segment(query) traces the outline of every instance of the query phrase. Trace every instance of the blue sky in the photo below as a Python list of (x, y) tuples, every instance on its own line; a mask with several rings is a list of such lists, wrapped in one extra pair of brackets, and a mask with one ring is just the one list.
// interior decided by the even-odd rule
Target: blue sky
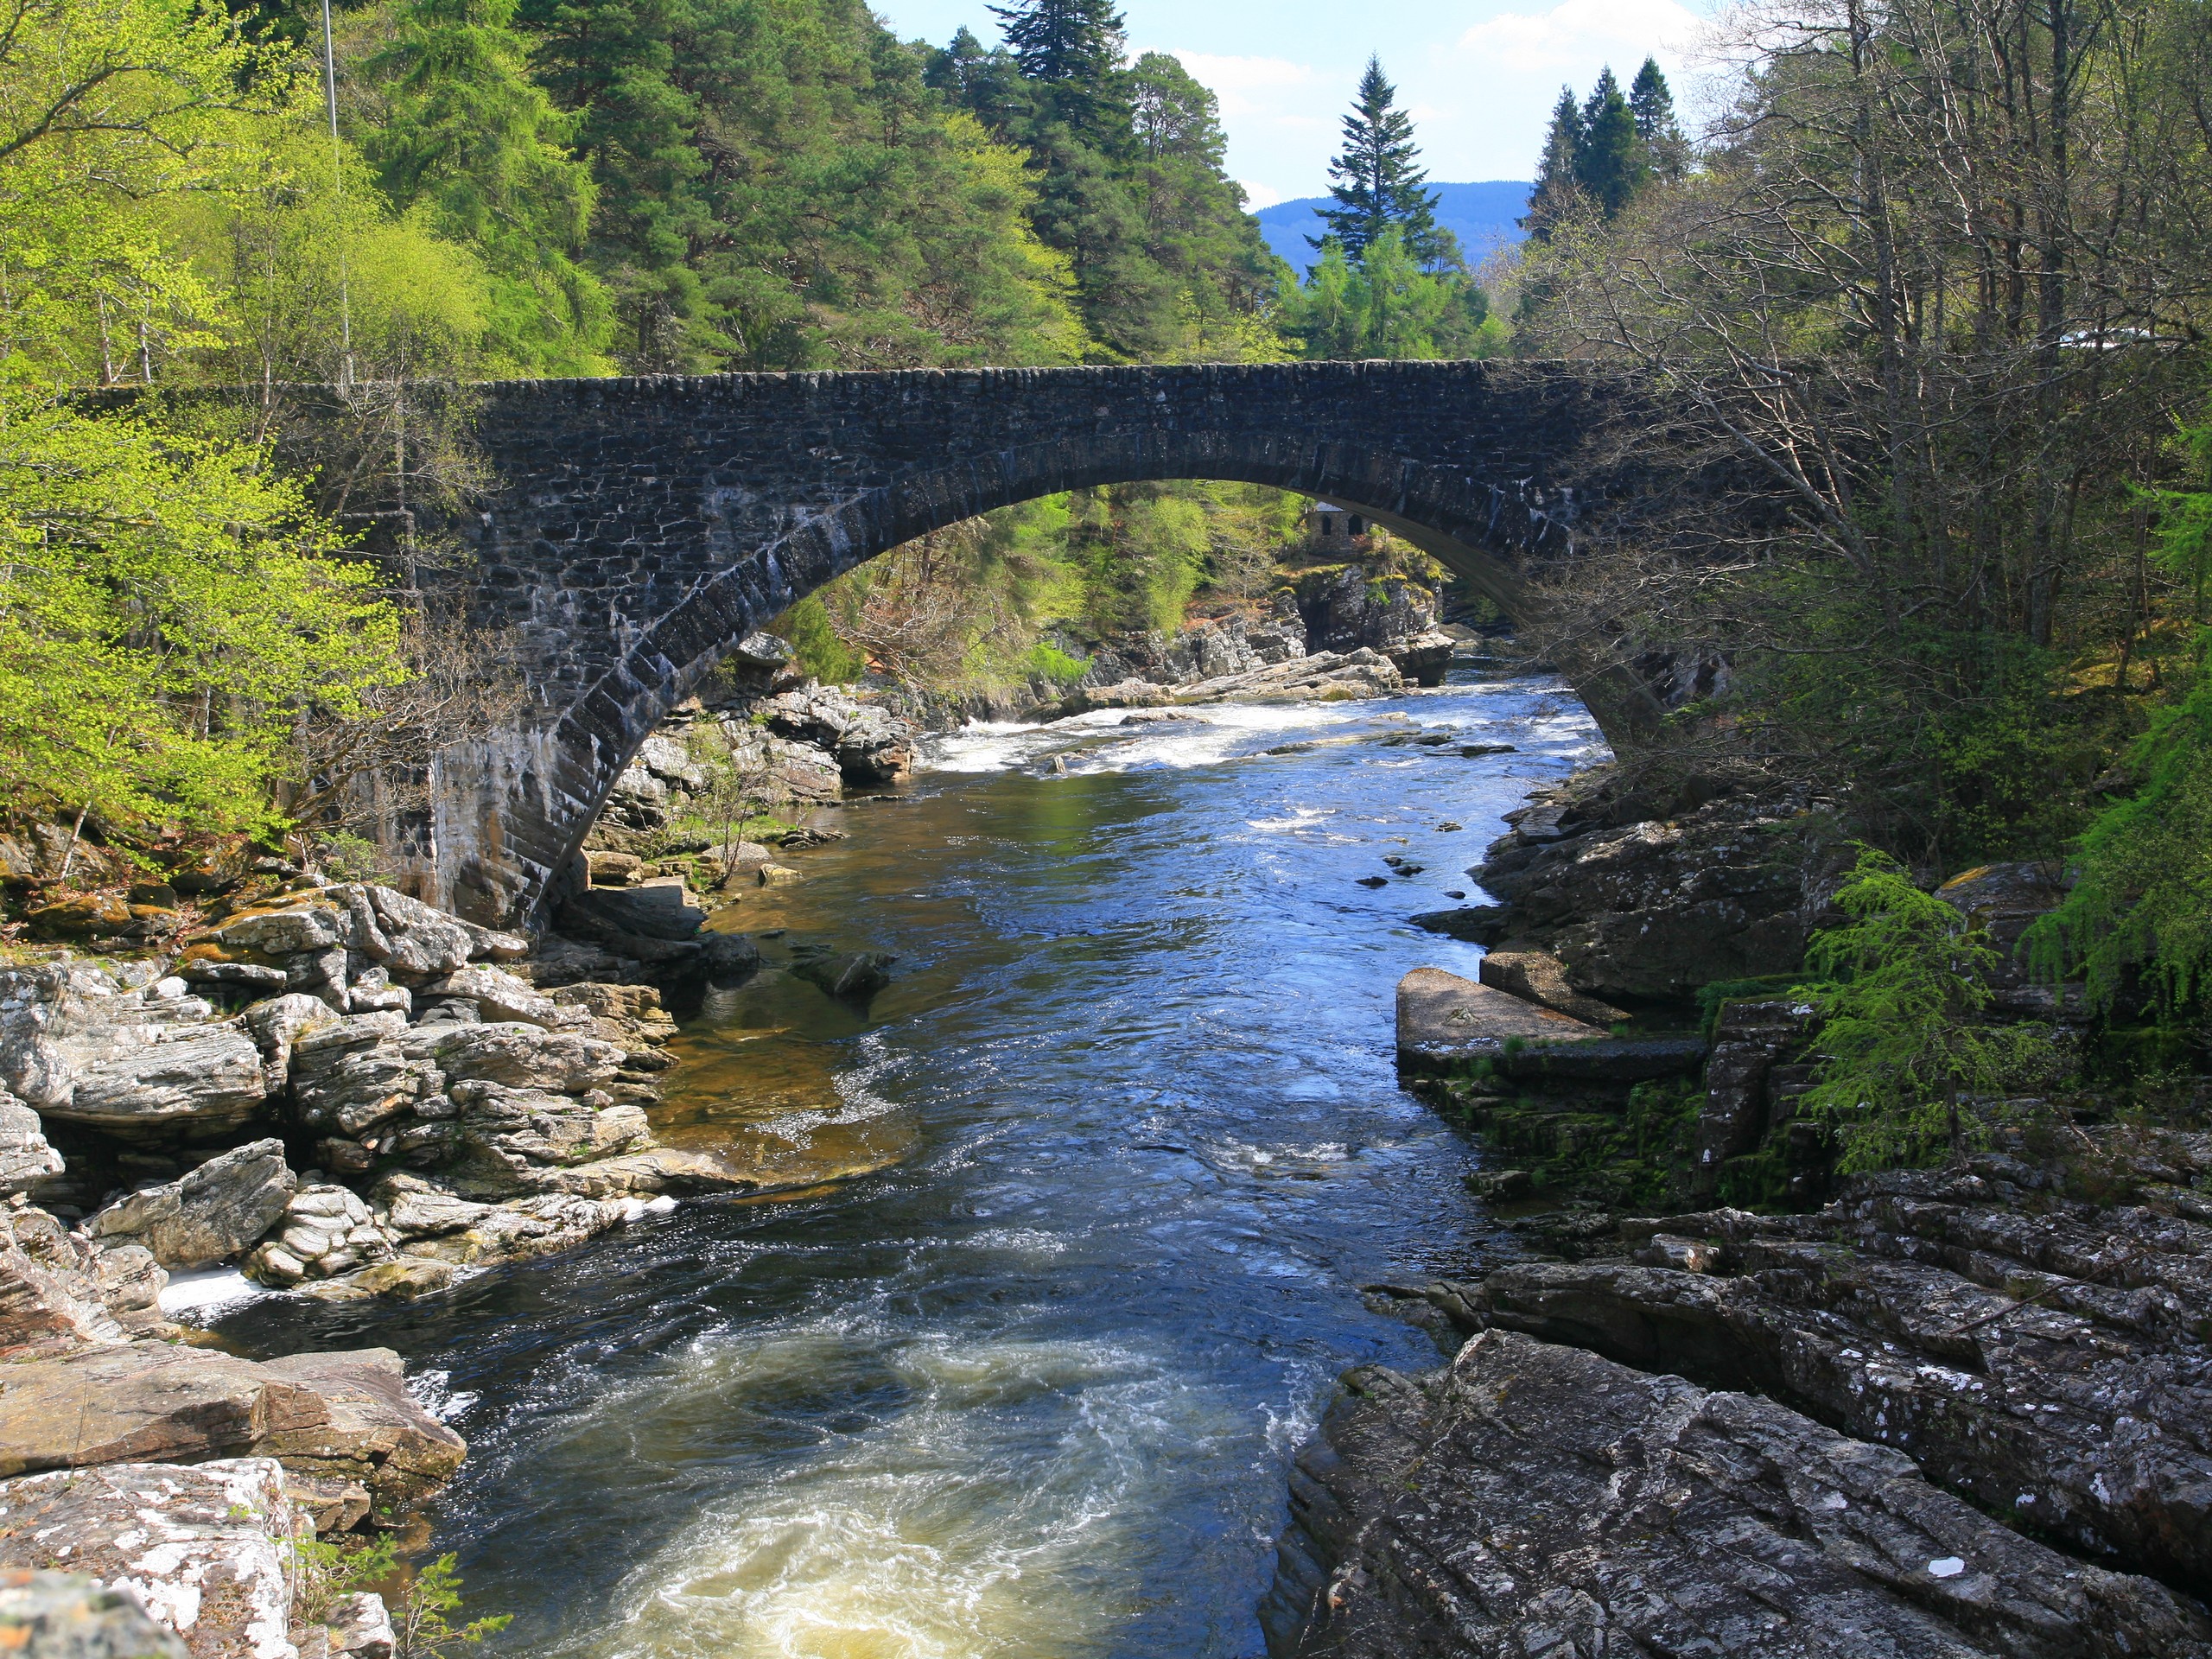
[[(1583, 91), (1609, 60), (1625, 81), (1648, 52), (1675, 79), (1678, 102), (1693, 102), (1681, 71), (1694, 47), (1700, 11), (1683, 0), (1122, 0), (1131, 50), (1171, 51), (1219, 95), (1230, 141), (1230, 170), (1250, 192), (1255, 207), (1323, 192), (1343, 112), (1369, 53), (1377, 52), (1415, 120), (1433, 179), (1457, 181), (1530, 176), (1548, 112), (1563, 80)], [(874, 0), (878, 10), (902, 36), (944, 43), (964, 22), (988, 45), (1000, 40), (986, 0)]]

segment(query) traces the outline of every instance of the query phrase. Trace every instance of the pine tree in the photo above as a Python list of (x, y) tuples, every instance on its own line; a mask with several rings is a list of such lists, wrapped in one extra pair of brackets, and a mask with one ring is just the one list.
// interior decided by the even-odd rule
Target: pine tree
[(1627, 102), (1652, 173), (1667, 180), (1679, 179), (1688, 168), (1688, 143), (1678, 124), (1670, 88), (1655, 58), (1647, 57), (1631, 85)]
[(1516, 222), (1537, 242), (1548, 240), (1553, 228), (1571, 213), (1580, 196), (1578, 166), (1583, 136), (1581, 112), (1571, 86), (1563, 86), (1554, 107), (1526, 214)]
[(1103, 83), (1120, 66), (1123, 40), (1123, 19), (1109, 0), (1018, 0), (1014, 6), (989, 8), (1001, 21), (1003, 34), (1025, 76), (1041, 81)]
[(512, 366), (539, 373), (596, 372), (607, 320), (607, 302), (599, 282), (579, 264), (596, 196), (588, 166), (567, 153), (579, 122), (558, 110), (530, 76), (528, 42), (511, 27), (515, 0), (406, 0), (393, 11), (394, 36), (362, 67), (385, 98), (384, 124), (363, 132), (359, 144), (387, 196), (402, 210), (423, 202), (439, 233), (480, 252), (499, 288), (493, 351)]
[(1651, 170), (1634, 118), (1609, 66), (1603, 72), (1580, 111), (1581, 131), (1574, 173), (1581, 190), (1609, 220), (1619, 213), (1649, 177)]
[(1060, 120), (1087, 143), (1118, 156), (1128, 149), (1130, 113), (1122, 72), (1123, 19), (1110, 0), (1018, 0), (1009, 7), (992, 7), (1020, 74), (1041, 91), (1049, 117)]
[[(1340, 206), (1319, 210), (1328, 233), (1355, 262), (1387, 231), (1395, 227), (1408, 254), (1426, 269), (1457, 263), (1457, 242), (1433, 223), (1436, 195), (1426, 189), (1427, 175), (1417, 165), (1419, 154), (1409, 115), (1395, 107), (1395, 89), (1384, 77), (1377, 58), (1370, 57), (1351, 112), (1342, 118), (1344, 148), (1331, 164), (1332, 194)], [(1307, 238), (1311, 245), (1320, 247), (1324, 239)]]

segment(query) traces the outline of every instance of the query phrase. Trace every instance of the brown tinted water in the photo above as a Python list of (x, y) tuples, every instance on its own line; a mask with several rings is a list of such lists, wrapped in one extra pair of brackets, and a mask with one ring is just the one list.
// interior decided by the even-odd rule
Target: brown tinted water
[[(435, 1547), (458, 1552), (473, 1608), (517, 1615), (486, 1653), (700, 1659), (1254, 1655), (1290, 1460), (1345, 1367), (1434, 1363), (1425, 1338), (1368, 1306), (1359, 1287), (1464, 1268), (1490, 1228), (1461, 1183), (1473, 1154), (1397, 1085), (1391, 1062), (1392, 986), (1416, 964), (1471, 970), (1479, 952), (1404, 924), (1455, 888), (1532, 782), (1560, 775), (1597, 741), (1580, 709), (1549, 683), (1491, 680), (1377, 703), (1211, 711), (1185, 721), (964, 734), (900, 801), (849, 808), (846, 842), (796, 856), (804, 883), (747, 895), (723, 924), (766, 932), (765, 969), (690, 1017), (659, 1132), (788, 1185), (777, 1195), (694, 1204), (562, 1259), (485, 1274), (432, 1303), (381, 1310), (268, 1299), (223, 1320), (225, 1335), (258, 1351), (373, 1342), (397, 1348), (474, 1449), (432, 1517)], [(783, 966), (806, 943), (894, 951), (893, 983), (864, 1007), (834, 1001)], [(1408, 722), (1519, 745), (1518, 753), (1475, 759), (1376, 741)], [(1370, 891), (1389, 853), (1425, 867)]]

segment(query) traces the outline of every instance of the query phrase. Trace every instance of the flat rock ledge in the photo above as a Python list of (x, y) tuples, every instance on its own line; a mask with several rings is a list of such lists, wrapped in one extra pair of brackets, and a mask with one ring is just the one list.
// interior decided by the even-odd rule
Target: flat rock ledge
[(1530, 1042), (1577, 1042), (1605, 1037), (1605, 1030), (1496, 988), (1435, 968), (1417, 968), (1406, 974), (1396, 989), (1396, 1039), (1400, 1064), (1412, 1069), (1427, 1069), (1503, 1055), (1509, 1042), (1518, 1047)]
[(1906, 1452), (1931, 1479), (2028, 1531), (2104, 1564), (2147, 1573), (2201, 1597), (2212, 1588), (2212, 1224), (2152, 1204), (2206, 1208), (2194, 1183), (2212, 1163), (2212, 1136), (2166, 1134), (2110, 1162), (2149, 1175), (2120, 1202), (2094, 1203), (2051, 1188), (2050, 1173), (2003, 1154), (1977, 1159), (1978, 1168), (1861, 1177), (1835, 1202), (1813, 1215), (1762, 1217), (1732, 1209), (1623, 1222), (1615, 1246), (1633, 1259), (1513, 1264), (1471, 1283), (1430, 1287), (1428, 1300), (1461, 1332), (1507, 1329), (1714, 1386), (1758, 1390), (1850, 1433)]
[(1736, 1659), (2119, 1659), (2120, 1655), (2199, 1659), (2212, 1653), (2212, 1621), (2162, 1584), (2076, 1560), (2011, 1530), (1924, 1479), (1903, 1452), (1850, 1439), (1774, 1402), (1641, 1373), (1585, 1351), (1492, 1328), (1467, 1343), (1448, 1368), (1419, 1379), (1377, 1368), (1361, 1370), (1294, 1474), (1292, 1516), (1262, 1621), (1276, 1658), (1622, 1659), (1702, 1654)]
[(130, 1462), (194, 1464), (251, 1456), (281, 1459), (295, 1500), (322, 1531), (350, 1527), (371, 1513), (388, 1522), (429, 1495), (457, 1470), (466, 1454), (466, 1442), (408, 1395), (399, 1356), (385, 1349), (304, 1354), (263, 1363), (181, 1344), (147, 1344), (88, 1346), (64, 1355), (0, 1366), (0, 1477)]

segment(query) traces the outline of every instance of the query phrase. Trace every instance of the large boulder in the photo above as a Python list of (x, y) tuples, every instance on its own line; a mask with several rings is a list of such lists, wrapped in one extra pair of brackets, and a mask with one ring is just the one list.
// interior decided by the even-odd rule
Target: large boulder
[(613, 1103), (602, 1094), (583, 1098), (530, 1088), (509, 1088), (487, 1081), (456, 1084), (453, 1096), (461, 1105), (459, 1154), (453, 1170), (455, 1181), (474, 1198), (504, 1198), (549, 1189), (551, 1173), (652, 1146), (652, 1139), (644, 1112), (635, 1104)]
[(241, 1126), (263, 1105), (268, 1090), (258, 1049), (236, 1026), (215, 1020), (213, 1007), (200, 997), (165, 994), (164, 986), (128, 987), (88, 963), (67, 961), (0, 972), (0, 1087), (48, 1119), (92, 1127), (128, 1138), (224, 1131)]
[(906, 722), (880, 706), (861, 701), (842, 688), (811, 684), (766, 699), (754, 710), (774, 736), (812, 746), (834, 756), (843, 781), (865, 785), (893, 782), (905, 778), (911, 767), (913, 732)]
[(390, 1515), (416, 1503), (459, 1467), (466, 1442), (412, 1400), (399, 1357), (382, 1348), (299, 1356), (259, 1363), (209, 1350), (154, 1344), (90, 1347), (0, 1369), (0, 1477), (137, 1461), (192, 1464), (248, 1455), (276, 1457), (308, 1483), (338, 1477), (364, 1488), (380, 1511)]
[(189, 1651), (175, 1633), (149, 1618), (138, 1597), (126, 1591), (108, 1588), (89, 1574), (10, 1567), (0, 1571), (0, 1650), (21, 1659), (189, 1659)]
[(1295, 588), (1295, 601), (1304, 623), (1306, 649), (1313, 652), (1349, 652), (1365, 646), (1393, 654), (1437, 629), (1437, 597), (1432, 589), (1400, 574), (1372, 574), (1368, 567), (1356, 563), (1311, 571), (1300, 578)]
[(0, 1208), (0, 1363), (33, 1355), (65, 1351), (86, 1344), (120, 1343), (126, 1333), (102, 1300), (91, 1248), (72, 1237), (54, 1217), (33, 1208)]
[(322, 1406), (322, 1416), (274, 1417), (256, 1449), (281, 1460), (291, 1478), (358, 1484), (369, 1491), (376, 1516), (385, 1521), (425, 1501), (452, 1477), (466, 1456), (466, 1443), (456, 1433), (427, 1412), (408, 1391), (401, 1358), (388, 1349), (296, 1354), (262, 1363), (273, 1382), (306, 1389)]
[(302, 1034), (294, 1043), (290, 1061), (290, 1078), (296, 1116), (303, 1128), (356, 1139), (441, 1094), (445, 1075), (430, 1061), (407, 1052), (402, 1039), (410, 1033), (403, 1014), (388, 1011), (351, 1015)]
[(124, 1138), (149, 1138), (188, 1132), (198, 1136), (235, 1129), (247, 1123), (262, 1108), (268, 1093), (260, 1051), (251, 1039), (232, 1025), (148, 1029), (149, 1039), (79, 1069), (68, 1102), (45, 1108), (47, 1116)]
[(90, 1226), (99, 1239), (141, 1243), (165, 1268), (185, 1269), (213, 1266), (246, 1249), (276, 1222), (298, 1189), (297, 1178), (288, 1166), (282, 1141), (269, 1138), (234, 1148), (203, 1163), (179, 1180), (140, 1190), (98, 1212)]
[[(89, 1574), (110, 1591), (130, 1597), (194, 1659), (296, 1659), (291, 1638), (294, 1516), (278, 1465), (266, 1458), (240, 1458), (184, 1467), (156, 1463), (131, 1463), (0, 1481), (0, 1568), (66, 1569)], [(70, 1659), (111, 1652), (118, 1659), (149, 1659), (181, 1648), (159, 1645), (79, 1649)]]
[(1814, 893), (1831, 855), (1804, 798), (1762, 787), (1733, 788), (1725, 780), (1693, 779), (1667, 796), (1643, 796), (1605, 766), (1535, 794), (1530, 805), (1504, 815), (1511, 830), (1490, 845), (1484, 863), (1468, 873), (1510, 907), (1507, 949), (1546, 950), (1560, 959), (1574, 989), (1603, 999), (1688, 999), (1707, 983), (1790, 973), (1801, 960)]
[(1774, 1659), (1877, 1655), (2101, 1659), (2152, 1654), (2190, 1659), (2212, 1655), (2212, 1626), (2198, 1606), (2152, 1580), (2106, 1571), (2033, 1541), (1923, 1480), (1903, 1452), (1851, 1440), (1770, 1400), (1643, 1374), (1577, 1350), (1492, 1329), (1467, 1344), (1446, 1371), (1421, 1380), (1370, 1368), (1350, 1376), (1351, 1400), (1332, 1414), (1324, 1441), (1301, 1456), (1276, 1583), (1262, 1614), (1274, 1654), (1368, 1659), (1695, 1654)]
[(1576, 990), (1568, 981), (1562, 963), (1547, 953), (1493, 950), (1487, 953), (1478, 968), (1480, 982), (1529, 1001), (1533, 1001), (1602, 1030), (1627, 1017), (1623, 1011)]
[(551, 1031), (560, 1023), (560, 1010), (550, 997), (505, 969), (477, 965), (448, 972), (442, 980), (433, 980), (422, 989), (425, 998), (457, 998), (474, 1004), (478, 1019), (489, 1022), (512, 1019)]
[(376, 1190), (378, 1221), (389, 1234), (404, 1243), (464, 1230), (483, 1220), (493, 1206), (467, 1199), (438, 1183), (397, 1171), (380, 1181)]
[(658, 988), (650, 985), (578, 982), (562, 986), (550, 992), (551, 1001), (563, 1010), (581, 1010), (591, 1015), (591, 1024), (583, 1032), (624, 1050), (623, 1070), (663, 1071), (674, 1064), (674, 1056), (666, 1047), (677, 1033), (677, 1021), (665, 1011)]
[(2017, 1016), (2050, 1019), (2079, 1010), (2081, 987), (2059, 987), (2037, 980), (2023, 944), (2029, 928), (2063, 903), (2069, 889), (2065, 871), (2055, 863), (2013, 861), (1975, 868), (1953, 877), (1936, 890), (1936, 896), (1961, 912), (1970, 925), (1981, 931), (1998, 957), (1987, 976), (1997, 1010)]
[(493, 1082), (509, 1088), (575, 1094), (605, 1086), (614, 1080), (623, 1061), (623, 1052), (613, 1045), (575, 1032), (543, 1030), (518, 1022), (458, 1026), (444, 1032), (420, 1027), (410, 1034), (410, 1043), (423, 1046), (454, 1085), (467, 1081)]
[(599, 1199), (549, 1192), (506, 1204), (488, 1206), (469, 1226), (421, 1239), (410, 1246), (410, 1255), (466, 1266), (512, 1262), (557, 1254), (626, 1224), (639, 1211), (636, 1198)]
[(1342, 654), (1326, 652), (1290, 659), (1221, 678), (1201, 682), (1173, 693), (1173, 703), (1195, 705), (1222, 702), (1287, 702), (1349, 700), (1395, 696), (1404, 690), (1404, 678), (1387, 656), (1363, 647)]

